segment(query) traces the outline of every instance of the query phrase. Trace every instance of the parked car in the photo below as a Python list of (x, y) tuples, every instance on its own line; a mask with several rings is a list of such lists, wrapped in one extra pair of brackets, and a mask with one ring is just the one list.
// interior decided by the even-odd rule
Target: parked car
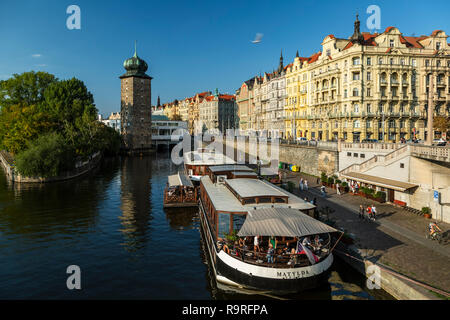
[(442, 138), (438, 139), (433, 141), (433, 145), (440, 146), (446, 146), (447, 142)]
[(301, 142), (305, 142), (308, 141), (306, 137), (297, 137), (297, 141)]

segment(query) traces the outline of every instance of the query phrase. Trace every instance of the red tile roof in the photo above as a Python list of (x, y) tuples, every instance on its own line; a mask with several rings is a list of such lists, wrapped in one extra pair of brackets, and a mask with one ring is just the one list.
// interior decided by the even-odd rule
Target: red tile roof
[(319, 52), (315, 54), (310, 57), (308, 62), (309, 64), (314, 62), (317, 61), (320, 56), (321, 56), (322, 52)]

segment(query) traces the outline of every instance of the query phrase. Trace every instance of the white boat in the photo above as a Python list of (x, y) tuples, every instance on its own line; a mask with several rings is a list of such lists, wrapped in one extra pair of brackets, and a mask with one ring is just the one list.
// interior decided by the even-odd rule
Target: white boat
[[(333, 260), (331, 251), (332, 241), (331, 233), (338, 231), (312, 217), (315, 206), (276, 186), (265, 181), (246, 177), (242, 178), (238, 176), (229, 180), (222, 169), (220, 177), (211, 173), (200, 178), (200, 217), (203, 235), (217, 282), (231, 286), (280, 294), (297, 292), (316, 287), (327, 281)], [(312, 237), (318, 240), (316, 245), (302, 245), (302, 241), (307, 237)], [(274, 242), (276, 248), (272, 254), (266, 252), (270, 242)], [(259, 240), (259, 248), (264, 247), (263, 253), (254, 244), (254, 236), (262, 236)]]

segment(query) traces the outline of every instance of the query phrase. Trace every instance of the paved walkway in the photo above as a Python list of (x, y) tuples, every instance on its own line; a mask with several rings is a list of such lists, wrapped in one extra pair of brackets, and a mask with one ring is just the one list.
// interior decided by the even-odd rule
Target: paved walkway
[[(327, 196), (323, 198), (320, 192), (316, 177), (291, 172), (287, 172), (285, 176), (287, 181), (293, 181), (296, 186), (294, 193), (302, 197), (306, 197), (310, 200), (316, 197), (318, 208), (328, 206), (336, 211), (329, 216), (339, 226), (355, 237), (355, 243), (371, 261), (378, 261), (405, 275), (445, 291), (450, 291), (450, 245), (439, 244), (435, 241), (428, 240), (425, 236), (430, 220), (389, 204), (380, 204), (356, 195), (347, 194), (337, 195), (336, 190), (326, 187)], [(358, 211), (360, 203), (365, 207), (374, 203), (377, 208), (377, 222), (361, 221), (358, 217)], [(308, 180), (309, 190), (301, 192), (298, 188), (300, 177)], [(439, 227), (445, 232), (450, 230), (450, 224), (438, 222)]]

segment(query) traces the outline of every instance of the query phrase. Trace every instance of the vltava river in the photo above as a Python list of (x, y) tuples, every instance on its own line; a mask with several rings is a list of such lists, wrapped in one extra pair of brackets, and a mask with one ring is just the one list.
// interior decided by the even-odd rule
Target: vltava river
[[(223, 299), (268, 298), (225, 292), (218, 289), (211, 277), (200, 234), (197, 210), (163, 210), (163, 191), (169, 174), (176, 172), (179, 168), (171, 163), (168, 153), (159, 153), (148, 157), (106, 159), (95, 172), (74, 180), (42, 185), (9, 185), (2, 169), (0, 172), (0, 299)], [(300, 299), (382, 299), (392, 298), (380, 290), (370, 291), (364, 287), (365, 280), (336, 258), (328, 286), (292, 297)], [(81, 270), (81, 290), (69, 290), (66, 285), (67, 277), (66, 269), (70, 265), (78, 265)]]

